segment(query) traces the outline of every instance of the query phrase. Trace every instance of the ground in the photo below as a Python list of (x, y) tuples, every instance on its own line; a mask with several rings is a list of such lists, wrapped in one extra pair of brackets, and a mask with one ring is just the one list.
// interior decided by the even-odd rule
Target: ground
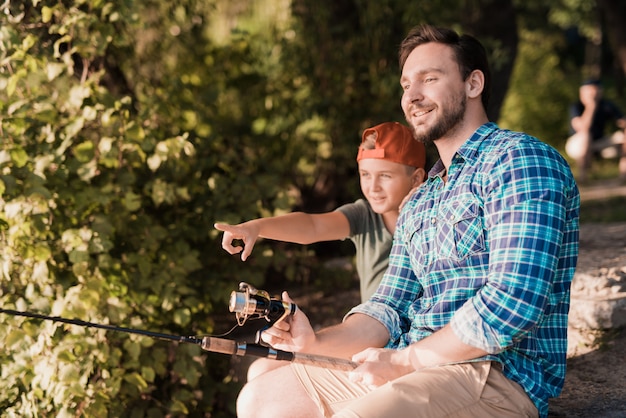
[(626, 330), (608, 331), (600, 340), (594, 349), (585, 354), (569, 358), (565, 386), (560, 397), (553, 400), (550, 405), (550, 417), (611, 418), (621, 418), (626, 417)]

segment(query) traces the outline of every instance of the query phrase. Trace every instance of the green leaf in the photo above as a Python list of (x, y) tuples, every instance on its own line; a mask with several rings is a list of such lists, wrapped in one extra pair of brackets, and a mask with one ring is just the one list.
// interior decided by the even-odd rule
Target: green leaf
[(21, 148), (13, 148), (10, 152), (11, 158), (14, 164), (19, 168), (23, 167), (27, 164), (29, 157), (25, 150)]
[[(64, 130), (65, 134), (65, 140), (68, 141), (75, 137), (78, 133), (83, 128), (84, 124), (84, 117), (77, 117), (67, 125)], [(58, 151), (56, 155), (60, 155), (64, 153), (66, 149), (70, 144), (70, 142), (64, 142), (62, 146)]]
[(142, 367), (141, 370), (141, 374), (145, 381), (152, 383), (154, 380), (156, 375), (154, 369), (151, 367)]
[(141, 207), (141, 196), (138, 195), (132, 192), (127, 192), (124, 197), (123, 202), (124, 205), (128, 211), (133, 212), (138, 211)]
[(142, 127), (134, 123), (127, 127), (126, 133), (126, 137), (130, 140), (138, 142), (142, 141), (145, 137), (145, 133)]
[(178, 400), (174, 399), (170, 407), (170, 411), (173, 412), (177, 412), (185, 414), (186, 414), (190, 413), (186, 405), (182, 402)]
[(124, 349), (129, 356), (134, 360), (138, 359), (141, 352), (141, 344), (135, 341), (133, 341), (126, 339), (128, 340), (125, 340), (123, 345)]
[(43, 6), (41, 10), (42, 20), (43, 23), (47, 23), (51, 20), (53, 12), (52, 8), (51, 8), (47, 6)]
[(33, 246), (32, 252), (32, 256), (34, 260), (39, 261), (47, 261), (50, 259), (51, 255), (52, 254), (50, 248), (45, 244), (41, 243)]
[(9, 348), (10, 348), (19, 344), (20, 342), (21, 344), (26, 336), (24, 332), (18, 329), (14, 329), (9, 332), (9, 333), (5, 341), (5, 346)]
[(85, 163), (93, 159), (94, 155), (94, 145), (92, 141), (86, 141), (77, 145), (74, 149), (74, 154), (79, 162)]
[(184, 308), (180, 309), (176, 309), (173, 316), (174, 320), (175, 323), (181, 326), (186, 326), (190, 323), (191, 317), (191, 313), (189, 309), (187, 308)]
[(47, 81), (51, 81), (58, 77), (66, 68), (64, 64), (52, 62), (46, 65), (46, 71)]
[(126, 374), (123, 379), (127, 382), (135, 386), (141, 391), (142, 391), (149, 387), (147, 383), (141, 375), (136, 372), (132, 372), (134, 373)]
[(72, 362), (73, 363), (67, 363), (63, 365), (59, 365), (59, 372), (58, 377), (60, 382), (69, 383), (76, 382), (74, 381), (78, 380), (79, 375), (78, 371), (78, 367), (76, 363)]
[(89, 261), (90, 257), (88, 251), (80, 250), (73, 250), (69, 252), (69, 261), (74, 264), (76, 264)]
[(69, 350), (63, 350), (58, 353), (57, 354), (57, 358), (61, 361), (71, 363), (75, 361), (76, 361), (77, 357)]

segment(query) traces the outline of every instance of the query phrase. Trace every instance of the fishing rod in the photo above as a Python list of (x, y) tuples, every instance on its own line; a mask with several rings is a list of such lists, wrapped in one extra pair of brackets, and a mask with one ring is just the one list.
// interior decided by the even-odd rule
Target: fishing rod
[[(84, 321), (79, 319), (72, 319), (56, 316), (50, 316), (31, 312), (0, 308), (0, 312), (9, 315), (45, 320), (90, 328), (94, 328), (139, 335), (158, 339), (199, 345), (205, 351), (231, 355), (260, 357), (340, 370), (350, 371), (357, 367), (356, 363), (345, 359), (313, 354), (290, 352), (276, 349), (256, 343), (252, 344), (211, 336), (180, 336), (137, 329)], [(277, 299), (271, 298), (267, 292), (256, 289), (247, 283), (241, 282), (239, 292), (232, 291), (228, 309), (236, 314), (238, 325), (242, 326), (249, 318), (261, 318), (266, 319), (268, 323), (272, 324), (296, 312), (297, 305)], [(260, 333), (255, 340), (260, 341)]]

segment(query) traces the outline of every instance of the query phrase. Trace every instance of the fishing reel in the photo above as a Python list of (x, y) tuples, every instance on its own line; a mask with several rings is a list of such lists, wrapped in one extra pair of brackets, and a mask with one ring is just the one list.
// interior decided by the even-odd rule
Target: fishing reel
[(235, 291), (231, 292), (229, 304), (229, 311), (235, 313), (238, 325), (241, 326), (249, 319), (255, 319), (264, 318), (271, 325), (282, 320), (289, 315), (295, 314), (297, 307), (295, 304), (287, 302), (277, 298), (272, 298), (269, 293), (263, 290), (259, 290), (244, 282), (239, 283), (239, 291)]

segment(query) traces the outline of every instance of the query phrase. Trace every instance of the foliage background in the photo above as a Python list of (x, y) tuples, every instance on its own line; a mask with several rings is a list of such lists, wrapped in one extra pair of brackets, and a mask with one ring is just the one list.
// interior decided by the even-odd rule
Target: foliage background
[[(575, 98), (578, 81), (591, 74), (605, 78), (608, 96), (622, 103), (623, 74), (602, 34), (603, 23), (595, 1), (502, 1), (441, 0), (437, 2), (273, 0), (110, 0), (3, 0), (0, 5), (0, 307), (181, 335), (221, 334), (235, 323), (226, 313), (229, 294), (241, 280), (266, 289), (298, 288), (301, 292), (330, 291), (357, 285), (353, 273), (328, 267), (326, 259), (352, 255), (350, 243), (325, 243), (305, 247), (273, 242), (258, 243), (252, 258), (245, 263), (222, 252), (214, 221), (234, 222), (296, 210), (327, 211), (360, 196), (354, 156), (363, 128), (388, 120), (402, 121), (396, 50), (408, 29), (423, 21), (476, 32), (488, 47), (496, 76), (496, 89), (490, 113), (504, 127), (530, 132), (561, 150), (568, 131), (566, 105)], [(242, 383), (227, 357), (204, 352), (195, 346), (0, 315), (0, 408), (3, 416), (113, 417), (234, 416), (234, 399)]]

